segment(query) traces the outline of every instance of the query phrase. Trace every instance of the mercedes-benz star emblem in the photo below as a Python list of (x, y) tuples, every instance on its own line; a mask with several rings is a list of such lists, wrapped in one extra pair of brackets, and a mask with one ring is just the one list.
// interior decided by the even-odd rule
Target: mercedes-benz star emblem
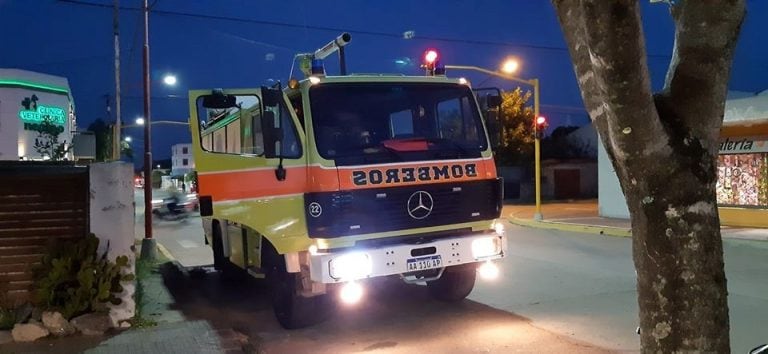
[(430, 215), (434, 205), (432, 196), (428, 192), (424, 191), (417, 191), (410, 196), (407, 203), (407, 207), (408, 213), (412, 218), (417, 219), (423, 219)]

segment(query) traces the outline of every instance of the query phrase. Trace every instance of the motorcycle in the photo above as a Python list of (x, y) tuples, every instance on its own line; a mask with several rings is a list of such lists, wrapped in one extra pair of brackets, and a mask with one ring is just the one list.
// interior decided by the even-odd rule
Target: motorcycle
[(152, 212), (154, 216), (162, 220), (169, 221), (176, 221), (186, 219), (195, 208), (195, 202), (189, 199), (179, 200), (178, 198), (170, 197), (157, 201), (153, 201), (153, 208)]

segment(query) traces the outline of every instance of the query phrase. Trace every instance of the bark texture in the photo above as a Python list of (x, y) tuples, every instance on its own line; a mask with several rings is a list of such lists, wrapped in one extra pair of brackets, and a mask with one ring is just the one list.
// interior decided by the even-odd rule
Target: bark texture
[(729, 321), (722, 246), (715, 192), (718, 142), (734, 48), (745, 13), (745, 0), (680, 0), (668, 2), (676, 26), (674, 51), (663, 90), (655, 95), (651, 89), (638, 0), (552, 0), (568, 45), (584, 101), (616, 171), (630, 211), (633, 237), (633, 257), (636, 269), (642, 347), (644, 352), (729, 352)]

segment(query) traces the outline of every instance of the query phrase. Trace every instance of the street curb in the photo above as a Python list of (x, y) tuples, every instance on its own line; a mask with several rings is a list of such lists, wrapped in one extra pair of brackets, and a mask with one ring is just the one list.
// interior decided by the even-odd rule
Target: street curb
[(176, 261), (176, 260), (166, 248), (159, 242), (158, 243), (157, 241), (156, 246), (158, 250), (163, 256), (167, 258), (171, 261)]
[(607, 226), (600, 226), (581, 224), (567, 223), (543, 220), (539, 221), (515, 217), (514, 215), (510, 214), (507, 220), (514, 224), (527, 227), (546, 229), (550, 229), (569, 232), (587, 233), (610, 236), (621, 237), (631, 237), (631, 229)]

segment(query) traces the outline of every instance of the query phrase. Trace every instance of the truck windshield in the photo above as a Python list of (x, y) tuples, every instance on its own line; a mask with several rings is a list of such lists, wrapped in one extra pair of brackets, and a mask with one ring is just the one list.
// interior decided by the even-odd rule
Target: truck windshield
[(336, 161), (336, 165), (349, 165), (437, 159), (466, 158), (478, 157), (487, 146), (486, 137), (472, 91), (465, 85), (451, 84), (408, 83), (324, 83), (310, 88), (311, 113), (318, 151), (322, 157)]

